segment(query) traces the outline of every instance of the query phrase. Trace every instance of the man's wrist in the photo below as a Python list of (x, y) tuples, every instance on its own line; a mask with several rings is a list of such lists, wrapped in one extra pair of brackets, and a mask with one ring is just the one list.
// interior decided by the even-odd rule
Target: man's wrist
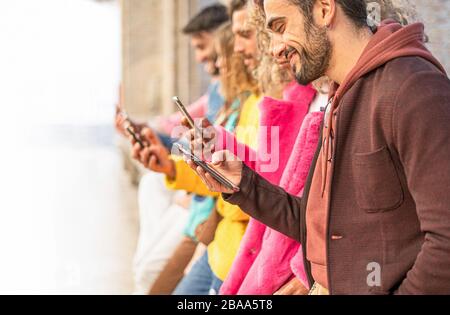
[(234, 205), (238, 205), (248, 196), (249, 192), (249, 191), (253, 185), (254, 177), (255, 174), (253, 170), (243, 163), (242, 171), (241, 180), (239, 185), (240, 191), (232, 194), (222, 194), (222, 196), (225, 201)]

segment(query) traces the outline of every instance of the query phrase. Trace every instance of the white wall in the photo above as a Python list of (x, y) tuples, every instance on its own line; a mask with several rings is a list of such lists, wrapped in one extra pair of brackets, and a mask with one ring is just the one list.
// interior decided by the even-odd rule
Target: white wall
[[(104, 199), (98, 195), (88, 198), (96, 187), (105, 187), (105, 191), (115, 187), (113, 172), (119, 172), (121, 166), (116, 155), (93, 146), (81, 149), (73, 144), (89, 126), (111, 125), (121, 71), (120, 62), (120, 12), (118, 3), (114, 1), (101, 3), (90, 0), (16, 0), (0, 2), (0, 221), (0, 293), (48, 293), (77, 281), (81, 269), (78, 257), (68, 260), (66, 254), (93, 242), (93, 230), (98, 237), (100, 224), (90, 230), (85, 226), (93, 220), (94, 211), (114, 211), (114, 208), (98, 207), (100, 200), (111, 200), (111, 193), (106, 191)], [(64, 136), (53, 142), (51, 135), (61, 129), (71, 129), (71, 139)], [(85, 292), (78, 287), (72, 288), (77, 292)]]
[(120, 17), (119, 6), (115, 1), (102, 3), (90, 0), (15, 0), (2, 2), (0, 13), (0, 34), (1, 44), (0, 67), (0, 79), (2, 110), (6, 108), (8, 114), (15, 114), (18, 121), (60, 124), (97, 124), (110, 122), (118, 83), (120, 79)]

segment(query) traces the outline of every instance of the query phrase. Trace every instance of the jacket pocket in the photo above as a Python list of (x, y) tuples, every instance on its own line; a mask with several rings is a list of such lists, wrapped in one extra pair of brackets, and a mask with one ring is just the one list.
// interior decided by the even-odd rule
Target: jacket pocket
[(353, 163), (353, 173), (356, 197), (359, 207), (369, 212), (378, 212), (394, 210), (402, 204), (404, 197), (402, 187), (388, 149), (384, 147), (373, 152), (365, 153), (355, 153)]

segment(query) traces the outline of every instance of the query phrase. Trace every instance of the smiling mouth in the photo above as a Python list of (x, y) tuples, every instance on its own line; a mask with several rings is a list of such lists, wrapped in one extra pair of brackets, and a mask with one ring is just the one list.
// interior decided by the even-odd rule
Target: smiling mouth
[(290, 49), (291, 50), (287, 50), (285, 53), (286, 62), (291, 63), (292, 57), (293, 59), (294, 54), (296, 54), (296, 50), (294, 49)]

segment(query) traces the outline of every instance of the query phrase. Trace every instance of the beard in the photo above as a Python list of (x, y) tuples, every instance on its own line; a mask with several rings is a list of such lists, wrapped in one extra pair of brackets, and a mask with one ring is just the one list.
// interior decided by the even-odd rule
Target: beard
[(220, 74), (220, 69), (218, 67), (214, 67), (213, 73), (210, 75), (215, 76), (221, 75)]
[(297, 82), (302, 85), (307, 85), (325, 75), (325, 73), (329, 66), (332, 52), (332, 46), (327, 34), (326, 28), (320, 28), (312, 24), (310, 24), (305, 27), (306, 33), (306, 42), (305, 46), (301, 47), (300, 51), (292, 47), (288, 49), (296, 50), (299, 55), (300, 63), (300, 67), (294, 66), (293, 71)]

